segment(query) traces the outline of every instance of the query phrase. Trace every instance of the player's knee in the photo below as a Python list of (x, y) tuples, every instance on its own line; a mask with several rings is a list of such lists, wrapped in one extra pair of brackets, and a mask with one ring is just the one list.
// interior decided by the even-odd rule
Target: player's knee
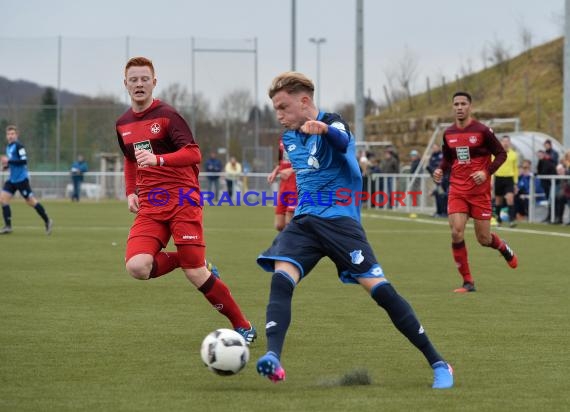
[(489, 235), (483, 234), (476, 234), (477, 241), (478, 241), (480, 245), (485, 246), (489, 246), (492, 242), (492, 238), (490, 234)]
[(280, 232), (284, 229), (285, 225), (285, 222), (275, 222), (275, 229)]
[(452, 238), (453, 242), (459, 242), (463, 240), (464, 236), (464, 230), (456, 228), (452, 228), (451, 233)]
[(148, 280), (150, 277), (150, 273), (152, 269), (152, 261), (150, 264), (139, 260), (130, 259), (126, 264), (126, 269), (130, 276), (136, 279), (141, 280)]

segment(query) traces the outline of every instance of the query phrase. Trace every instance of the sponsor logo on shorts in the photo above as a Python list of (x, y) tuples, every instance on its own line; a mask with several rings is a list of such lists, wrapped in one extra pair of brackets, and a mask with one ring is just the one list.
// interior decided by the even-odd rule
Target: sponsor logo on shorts
[(183, 234), (182, 239), (187, 240), (195, 240), (199, 239), (199, 236), (197, 235), (184, 235)]

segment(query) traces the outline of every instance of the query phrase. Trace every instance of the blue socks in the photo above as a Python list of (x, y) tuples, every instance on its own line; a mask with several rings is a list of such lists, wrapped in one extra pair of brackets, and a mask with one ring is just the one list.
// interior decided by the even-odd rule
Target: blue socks
[(375, 286), (371, 292), (372, 298), (376, 301), (378, 305), (385, 309), (397, 329), (415, 346), (423, 353), (430, 365), (443, 360), (431, 343), (418, 319), (409, 303), (397, 293), (391, 284), (386, 281)]
[(266, 312), (266, 326), (267, 350), (274, 353), (280, 358), (286, 334), (291, 321), (291, 304), (295, 283), (286, 272), (281, 271), (277, 271), (273, 274), (271, 283), (269, 301)]

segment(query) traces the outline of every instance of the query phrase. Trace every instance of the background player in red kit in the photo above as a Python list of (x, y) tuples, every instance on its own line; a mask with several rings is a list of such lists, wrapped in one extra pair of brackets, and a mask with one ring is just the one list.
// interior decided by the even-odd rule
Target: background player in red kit
[[(250, 344), (256, 337), (256, 331), (252, 324), (245, 318), (226, 285), (205, 267), (205, 245), (203, 237), (202, 214), (199, 197), (198, 165), (201, 160), (201, 153), (185, 120), (170, 106), (156, 99), (152, 95), (156, 82), (153, 64), (148, 58), (134, 57), (126, 63), (124, 83), (131, 98), (131, 108), (118, 119), (116, 126), (118, 141), (124, 155), (124, 172), (129, 211), (137, 214), (128, 237), (125, 257), (127, 272), (136, 279), (146, 280), (164, 275), (181, 266), (189, 281), (201, 291), (213, 306), (229, 319), (233, 326)], [(178, 252), (163, 251), (172, 235)]]
[(274, 225), (277, 231), (282, 231), (286, 225), (290, 222), (293, 217), (297, 200), (296, 177), (287, 153), (283, 145), (282, 138), (279, 141), (279, 162), (267, 179), (271, 185), (278, 177), (280, 178), (278, 195), (277, 196), (277, 203), (275, 207), (275, 218)]
[[(452, 252), (459, 271), (463, 279), (463, 286), (454, 291), (462, 293), (475, 291), (474, 281), (470, 271), (464, 237), (465, 227), (469, 216), (474, 219), (475, 234), (479, 243), (484, 246), (499, 250), (511, 268), (516, 268), (518, 263), (516, 255), (505, 242), (489, 229), (492, 213), (490, 177), (506, 159), (506, 152), (491, 129), (471, 117), (471, 96), (464, 92), (456, 92), (452, 99), (455, 118), (455, 123), (445, 130), (443, 137), (443, 159), (439, 168), (434, 171), (433, 178), (436, 183), (440, 182), (445, 171), (451, 170), (448, 204), (448, 214), (452, 235)], [(496, 157), (491, 162), (492, 155)]]

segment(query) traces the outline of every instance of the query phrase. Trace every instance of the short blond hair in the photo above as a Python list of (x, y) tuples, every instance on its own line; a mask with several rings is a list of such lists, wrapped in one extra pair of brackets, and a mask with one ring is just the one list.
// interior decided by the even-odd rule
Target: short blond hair
[(289, 71), (281, 74), (274, 78), (268, 92), (270, 98), (273, 98), (278, 92), (283, 91), (287, 92), (289, 94), (295, 94), (301, 92), (306, 92), (312, 99), (314, 95), (314, 83), (306, 76), (299, 72)]
[(13, 125), (8, 125), (5, 130), (6, 132), (6, 133), (10, 131), (16, 131), (14, 132), (18, 133), (18, 129), (17, 126)]

